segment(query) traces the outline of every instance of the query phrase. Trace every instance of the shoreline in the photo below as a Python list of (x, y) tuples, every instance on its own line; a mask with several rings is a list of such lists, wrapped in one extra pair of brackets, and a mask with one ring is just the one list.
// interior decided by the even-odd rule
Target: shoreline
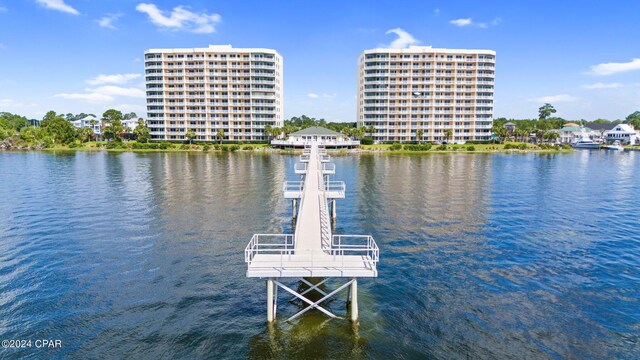
[[(202, 154), (211, 153), (235, 153), (288, 154), (297, 155), (302, 153), (302, 149), (284, 149), (272, 148), (265, 145), (237, 145), (231, 149), (232, 145), (217, 148), (209, 147), (205, 149), (205, 145), (195, 144), (191, 145), (173, 144), (168, 148), (134, 148), (130, 147), (120, 148), (108, 148), (104, 146), (88, 146), (76, 147), (62, 146), (47, 148), (22, 148), (0, 149), (0, 152), (46, 152), (50, 153), (61, 152), (96, 152), (119, 153), (129, 152), (136, 153), (198, 153)], [(387, 145), (382, 147), (373, 145), (376, 147), (349, 149), (331, 149), (327, 152), (334, 155), (417, 155), (440, 154), (561, 154), (572, 153), (574, 149), (547, 149), (539, 148), (515, 149), (511, 148), (507, 149), (499, 145), (471, 150), (467, 150), (467, 146), (453, 146), (447, 149), (411, 150), (390, 150)]]

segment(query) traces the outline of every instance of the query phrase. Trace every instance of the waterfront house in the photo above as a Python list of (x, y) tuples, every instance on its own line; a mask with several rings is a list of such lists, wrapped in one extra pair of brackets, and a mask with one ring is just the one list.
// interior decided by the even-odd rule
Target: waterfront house
[(277, 147), (304, 147), (304, 145), (313, 141), (328, 148), (351, 148), (360, 146), (360, 141), (351, 139), (347, 135), (322, 127), (312, 126), (290, 134), (287, 139), (272, 140), (270, 145)]
[[(571, 123), (567, 123), (563, 128), (553, 131), (558, 132), (559, 136), (557, 140), (560, 144), (571, 143), (582, 138), (585, 133), (592, 139), (599, 139), (599, 133), (587, 127), (586, 127)], [(565, 126), (570, 125), (572, 126)]]
[(93, 116), (89, 115), (81, 119), (71, 121), (71, 123), (75, 128), (79, 129), (84, 127), (88, 127), (92, 129), (95, 135), (99, 137), (101, 134), (102, 121), (97, 119)]
[(640, 142), (640, 138), (632, 125), (628, 124), (617, 124), (614, 128), (604, 133), (605, 139), (607, 143), (612, 143), (619, 140), (623, 144), (629, 144), (633, 145)]
[(513, 135), (516, 129), (516, 124), (512, 123), (513, 122), (508, 122), (503, 125), (503, 126), (508, 132), (510, 136), (514, 136)]
[(593, 130), (592, 131), (597, 135), (601, 142), (605, 142), (605, 137), (606, 139), (605, 133), (613, 129), (616, 125), (617, 124), (611, 123), (607, 124), (603, 124), (587, 123), (588, 124), (584, 125)]

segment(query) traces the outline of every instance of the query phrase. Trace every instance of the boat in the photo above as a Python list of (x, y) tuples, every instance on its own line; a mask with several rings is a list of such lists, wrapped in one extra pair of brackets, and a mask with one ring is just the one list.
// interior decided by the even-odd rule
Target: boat
[(581, 138), (571, 143), (571, 146), (576, 149), (598, 149), (600, 148), (600, 144), (590, 139), (588, 135), (584, 134), (583, 134)]
[(603, 146), (604, 149), (609, 150), (616, 150), (623, 151), (624, 149), (619, 140), (617, 140), (613, 142), (613, 144)]

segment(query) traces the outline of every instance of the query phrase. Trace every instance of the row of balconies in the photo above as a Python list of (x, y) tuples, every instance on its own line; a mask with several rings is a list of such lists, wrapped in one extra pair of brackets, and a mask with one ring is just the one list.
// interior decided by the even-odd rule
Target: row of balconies
[(371, 111), (363, 110), (360, 112), (364, 115), (371, 114), (385, 115), (386, 114), (404, 114), (409, 115), (432, 114), (447, 114), (451, 115), (458, 114), (491, 114), (494, 112), (491, 110), (462, 110), (458, 111), (450, 110), (451, 111), (443, 110), (438, 111), (436, 110), (429, 110), (407, 111), (400, 111), (396, 110), (384, 111)]
[(165, 63), (160, 65), (156, 64), (146, 64), (144, 69), (178, 69), (182, 70), (193, 69), (266, 69), (275, 70), (275, 64), (254, 64), (240, 65), (218, 64), (196, 65), (188, 65), (184, 64), (180, 65), (170, 65)]

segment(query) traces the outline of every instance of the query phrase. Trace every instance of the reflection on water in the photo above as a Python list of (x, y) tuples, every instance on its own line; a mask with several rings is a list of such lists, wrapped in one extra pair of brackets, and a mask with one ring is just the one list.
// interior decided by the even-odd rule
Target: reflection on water
[[(293, 173), (294, 156), (253, 154), (85, 153), (0, 153), (0, 338), (62, 338), (64, 349), (39, 352), (28, 349), (0, 350), (0, 357), (16, 357), (261, 358), (637, 358), (640, 328), (640, 227), (636, 219), (640, 205), (640, 160), (636, 152), (577, 151), (573, 154), (533, 155), (442, 154), (426, 156), (336, 156), (336, 179), (347, 181), (347, 199), (338, 202), (337, 234), (373, 234), (381, 249), (380, 278), (359, 280), (360, 323), (355, 325), (345, 320), (329, 320), (315, 310), (290, 323), (282, 321), (305, 306), (279, 293), (277, 324), (265, 324), (265, 281), (245, 278), (243, 251), (253, 232), (291, 233), (291, 205), (282, 198), (282, 182), (297, 177)], [(344, 317), (346, 293), (340, 293), (326, 308)]]

